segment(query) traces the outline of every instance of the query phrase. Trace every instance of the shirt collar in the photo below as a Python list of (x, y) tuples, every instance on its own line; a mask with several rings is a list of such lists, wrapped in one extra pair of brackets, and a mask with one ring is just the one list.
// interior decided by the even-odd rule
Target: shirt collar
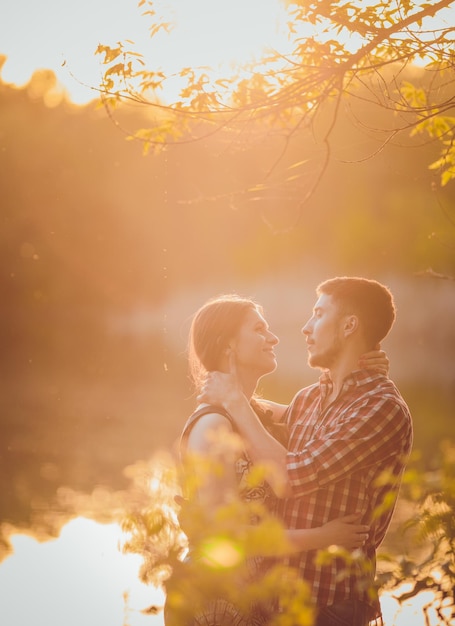
[[(383, 374), (375, 370), (363, 368), (363, 369), (354, 370), (346, 376), (343, 382), (342, 390), (343, 392), (352, 387), (361, 387), (365, 385), (370, 384), (375, 381), (384, 376)], [(319, 382), (321, 390), (324, 394), (329, 392), (332, 388), (333, 384), (328, 370), (326, 370), (319, 376)]]

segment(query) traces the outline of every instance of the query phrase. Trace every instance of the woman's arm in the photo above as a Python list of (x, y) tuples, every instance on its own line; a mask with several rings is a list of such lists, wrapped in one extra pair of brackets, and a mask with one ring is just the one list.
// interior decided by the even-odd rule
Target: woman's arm
[(359, 519), (359, 515), (351, 515), (333, 520), (320, 527), (305, 529), (290, 529), (286, 530), (286, 535), (291, 545), (294, 552), (298, 552), (313, 549), (321, 549), (329, 547), (331, 545), (338, 545), (350, 551), (361, 547), (365, 542), (368, 537), (369, 530), (369, 526), (356, 523)]
[(387, 376), (388, 376), (389, 372), (389, 367), (390, 363), (386, 353), (380, 349), (380, 344), (376, 345), (375, 350), (366, 353), (360, 356), (359, 361), (359, 367), (369, 369), (375, 370)]
[(227, 410), (234, 420), (237, 428), (246, 443), (249, 454), (254, 464), (266, 466), (272, 469), (272, 480), (267, 479), (270, 485), (278, 497), (285, 497), (292, 494), (287, 475), (287, 449), (272, 436), (262, 424), (253, 410), (248, 399), (244, 394), (239, 383), (235, 368), (235, 364), (232, 360), (230, 373), (225, 373), (214, 371), (209, 373), (198, 397), (199, 402), (221, 405)]
[[(247, 443), (249, 454), (255, 464), (274, 467), (275, 480), (271, 486), (278, 497), (286, 497), (292, 495), (292, 490), (288, 474), (287, 459), (287, 449), (272, 436), (263, 426), (252, 409), (248, 400), (243, 393), (238, 381), (234, 357), (232, 356), (230, 363), (230, 373), (225, 373), (214, 371), (209, 373), (199, 396), (199, 401), (216, 404), (221, 404), (232, 416), (240, 433)], [(384, 352), (380, 350), (375, 350), (362, 356), (358, 366), (370, 367), (384, 373), (388, 372), (388, 360)], [(277, 417), (285, 408), (282, 404), (273, 404)]]

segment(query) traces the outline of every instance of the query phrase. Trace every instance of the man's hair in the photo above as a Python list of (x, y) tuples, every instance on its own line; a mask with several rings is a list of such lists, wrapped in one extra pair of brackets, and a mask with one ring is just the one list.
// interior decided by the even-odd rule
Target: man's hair
[(359, 318), (365, 339), (371, 347), (383, 340), (389, 332), (394, 322), (396, 315), (396, 310), (392, 294), (388, 288), (377, 281), (358, 277), (338, 277), (322, 282), (317, 288), (317, 295), (323, 294), (331, 296), (342, 314), (354, 314)]

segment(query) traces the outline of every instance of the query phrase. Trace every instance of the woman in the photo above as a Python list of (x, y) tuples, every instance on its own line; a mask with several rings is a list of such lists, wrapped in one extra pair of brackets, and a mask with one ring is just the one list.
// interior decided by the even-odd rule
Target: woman
[[(201, 405), (186, 422), (182, 432), (180, 452), (186, 468), (187, 498), (182, 509), (182, 518), (186, 519), (185, 531), (189, 538), (190, 548), (203, 545), (204, 534), (210, 533), (216, 511), (238, 500), (255, 505), (264, 505), (268, 511), (273, 512), (276, 497), (269, 483), (263, 480), (252, 480), (253, 468), (247, 452), (235, 432), (235, 426), (226, 412), (220, 407)], [(269, 328), (261, 307), (252, 300), (233, 295), (226, 295), (210, 300), (197, 311), (193, 319), (189, 336), (189, 365), (191, 377), (197, 393), (208, 371), (229, 371), (230, 361), (234, 358), (239, 381), (258, 417), (273, 435), (284, 443), (286, 435), (280, 422), (286, 406), (262, 401), (256, 397), (257, 384), (262, 377), (274, 371), (277, 365), (274, 350), (279, 341)], [(318, 528), (296, 530), (284, 532), (287, 552), (324, 548), (335, 543), (350, 550), (361, 546), (367, 537), (368, 526), (356, 524), (356, 516), (351, 515), (328, 523)], [(255, 605), (240, 609), (225, 597), (213, 597), (184, 624), (199, 625), (228, 625), (247, 626), (267, 623), (268, 606)], [(266, 558), (248, 558), (248, 578), (253, 579), (263, 573)], [(195, 548), (196, 558), (201, 559), (201, 551)], [(201, 460), (206, 461), (205, 471), (201, 470)], [(386, 370), (389, 361), (382, 359)], [(247, 521), (257, 522), (253, 515)], [(169, 612), (166, 624), (171, 624)], [(195, 471), (196, 457), (199, 462)]]

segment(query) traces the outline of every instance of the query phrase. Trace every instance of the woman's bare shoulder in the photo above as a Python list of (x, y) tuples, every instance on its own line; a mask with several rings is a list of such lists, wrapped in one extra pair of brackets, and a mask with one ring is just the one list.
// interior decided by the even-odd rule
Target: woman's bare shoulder
[(220, 413), (213, 411), (204, 414), (192, 424), (191, 428), (188, 434), (188, 448), (194, 451), (205, 451), (209, 449), (213, 442), (210, 433), (222, 430), (227, 430), (232, 431), (232, 426), (227, 418)]

